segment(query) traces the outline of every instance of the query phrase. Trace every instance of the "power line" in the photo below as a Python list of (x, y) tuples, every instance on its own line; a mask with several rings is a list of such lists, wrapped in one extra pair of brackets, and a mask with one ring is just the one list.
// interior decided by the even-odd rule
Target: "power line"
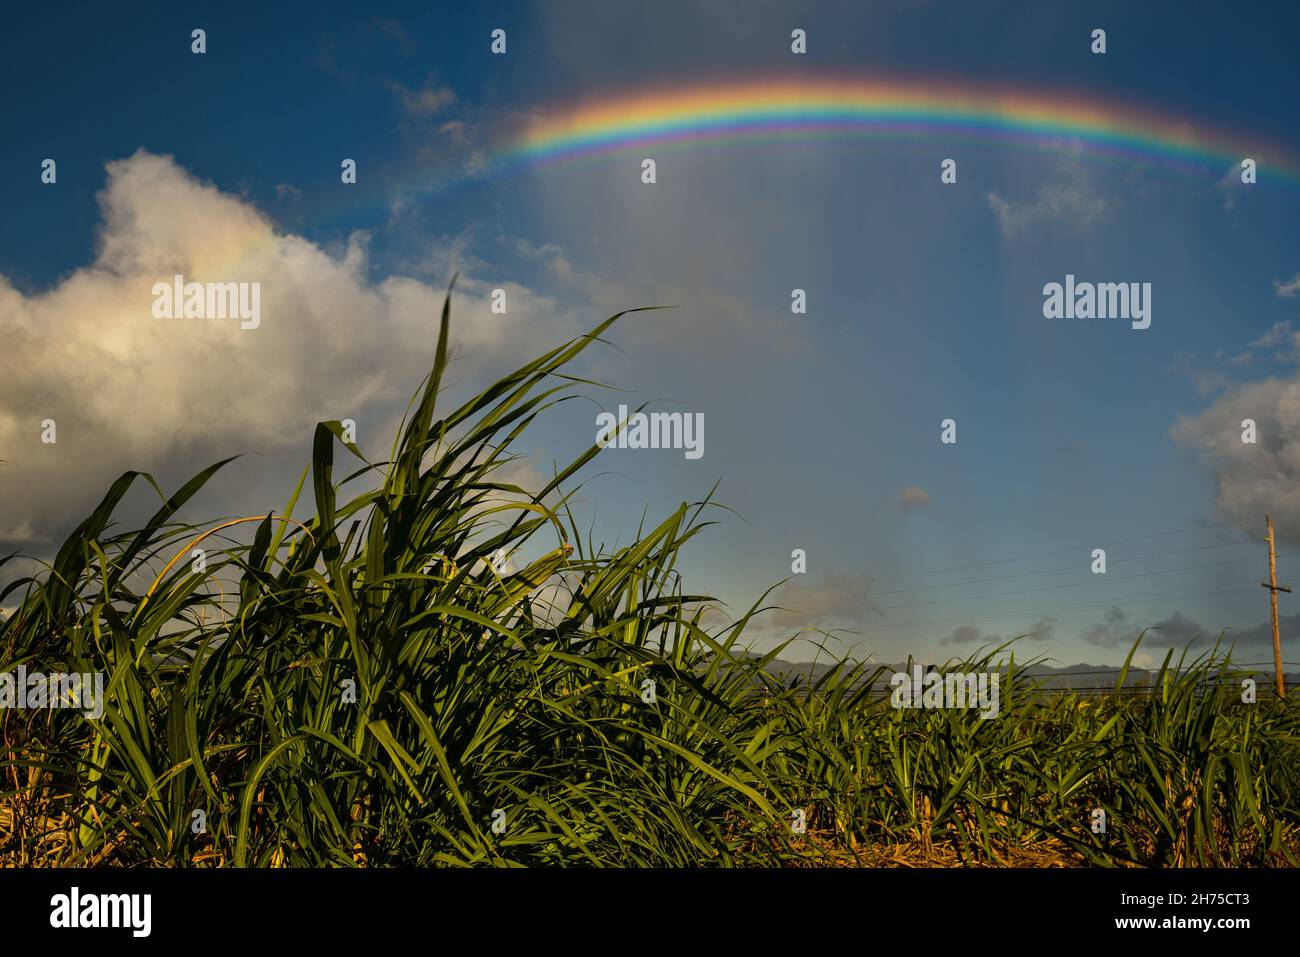
[[(952, 566), (948, 568), (914, 572), (891, 576), (876, 578), (875, 581), (887, 581), (929, 574), (938, 574), (971, 568), (1019, 562), (1073, 552), (1083, 551), (1097, 547), (1107, 547), (1171, 535), (1202, 531), (1219, 527), (1239, 524), (1239, 520), (1234, 519), (1216, 523), (1210, 523), (1191, 528), (1157, 532), (1125, 539), (1104, 540), (1034, 555), (956, 566)], [(1300, 516), (1300, 511), (1289, 515)]]
[[(904, 622), (888, 624), (873, 624), (869, 627), (876, 630), (951, 624), (974, 624), (1005, 619), (1056, 613), (1063, 613), (1116, 605), (1118, 600), (1110, 599), (1105, 601), (1041, 607), (1034, 609), (1023, 609), (998, 615), (978, 617), (963, 616), (915, 622)], [(1207, 597), (1218, 597), (1233, 594), (1254, 594), (1254, 582), (1251, 587), (1246, 589), (1236, 584), (1221, 587), (1228, 589), (1204, 591), (1198, 588), (1188, 588), (1149, 595), (1137, 602), (1120, 599), (1130, 605), (1140, 606), (1153, 603), (1157, 599), (1177, 596), (1192, 592)]]
[[(875, 611), (886, 612), (958, 602), (972, 602), (993, 598), (1055, 590), (1090, 587), (1130, 581), (1167, 574), (1218, 567), (1256, 561), (1257, 558), (1252, 557), (1141, 573), (1132, 575), (1112, 577), (1099, 575), (1089, 580), (1009, 591), (967, 596), (901, 605), (876, 606)], [(846, 596), (850, 593), (839, 595), (828, 595), (816, 601), (793, 605), (786, 610), (797, 613), (806, 612), (815, 612), (825, 609), (827, 603)], [(861, 597), (869, 601), (877, 596), (867, 593)], [(943, 586), (930, 586), (925, 590), (932, 590)]]
[[(1080, 565), (1076, 563), (1066, 567), (1017, 573), (1010, 575), (969, 580), (941, 585), (927, 585), (881, 592), (872, 592), (869, 597), (883, 597), (889, 595), (925, 591), (938, 587), (954, 588), (972, 584), (981, 584), (1026, 577), (1078, 571)], [(1212, 549), (1233, 548), (1257, 544), (1251, 540), (1227, 544), (1217, 543), (1185, 549), (1179, 549), (1146, 555), (1112, 559), (1108, 559), (1108, 565), (1114, 565), (1157, 558), (1174, 556)]]
[[(1249, 593), (1234, 584), (1209, 590), (1193, 587), (1140, 596), (1046, 606), (972, 618), (968, 614), (957, 617), (905, 622), (873, 623), (863, 630), (891, 630), (966, 624), (984, 624), (1021, 617), (1068, 613), (1121, 604), (1140, 608), (1170, 597), (1192, 594), (1191, 602)], [(1004, 592), (937, 600), (877, 608), (882, 613), (1044, 591), (1073, 589), (1095, 584), (1095, 580), (1043, 586)], [(1084, 550), (1090, 546), (1078, 546), (1034, 555), (975, 563), (872, 579), (871, 583), (897, 580), (924, 575), (936, 575), (971, 568), (983, 568)], [(947, 586), (939, 584), (898, 589), (876, 594), (862, 593), (867, 601), (889, 595), (932, 590), (943, 587), (953, 588), (1010, 579), (1053, 574), (1078, 569), (1077, 565), (1069, 568), (1039, 570), (954, 583)], [(1201, 532), (1240, 523), (1235, 519), (1180, 529), (1173, 529), (1099, 543), (1108, 547), (1173, 535)], [(1134, 574), (1108, 579), (1106, 583), (1118, 583), (1162, 575), (1232, 565), (1257, 560), (1251, 557)], [(1249, 539), (1237, 542), (1217, 543), (1113, 560), (1113, 564), (1151, 559), (1211, 549), (1230, 549), (1256, 543)], [(850, 586), (850, 591), (825, 593), (821, 600), (785, 609), (796, 614), (804, 612), (817, 613), (825, 609), (827, 603), (852, 595), (857, 586)]]
[[(1028, 561), (1061, 554), (1083, 552), (1095, 547), (1111, 548), (1118, 545), (1165, 536), (1198, 532), (1237, 523), (1237, 519), (1202, 525), (1192, 528), (1157, 532), (1125, 539), (1098, 542), (1037, 554), (923, 571), (910, 572), (892, 576), (868, 577), (871, 584), (927, 575), (936, 575), (954, 571)], [(1013, 578), (1073, 570), (1069, 568), (1038, 570), (944, 585), (927, 585), (875, 593), (875, 597), (925, 590), (935, 587), (957, 587), (967, 584), (977, 584)], [(1183, 554), (1217, 548), (1234, 548), (1256, 543), (1252, 538), (1237, 542), (1217, 543), (1167, 551), (1148, 555), (1114, 559), (1108, 563), (1115, 564)], [(732, 593), (733, 598), (748, 598), (763, 595), (762, 591)], [(860, 586), (846, 584), (846, 595)], [(840, 593), (830, 591), (832, 598)], [(1300, 516), (1299, 512), (1290, 515)]]
[[(1199, 568), (1217, 568), (1231, 564), (1241, 564), (1245, 562), (1255, 562), (1256, 558), (1237, 558), (1226, 562), (1211, 562), (1178, 568), (1167, 568), (1163, 571), (1153, 572), (1141, 572), (1136, 575), (1125, 575), (1115, 578), (1098, 575), (1090, 581), (1076, 581), (1062, 585), (1041, 585), (1037, 588), (1024, 588), (1010, 592), (994, 592), (977, 596), (957, 598), (940, 598), (930, 602), (916, 602), (911, 605), (887, 605), (879, 607), (879, 611), (901, 611), (905, 609), (921, 609), (935, 605), (948, 605), (953, 602), (967, 602), (982, 601), (986, 598), (1004, 598), (1018, 594), (1029, 594), (1033, 592), (1058, 592), (1062, 589), (1071, 588), (1089, 588), (1093, 585), (1108, 585), (1123, 581), (1135, 581), (1139, 579), (1147, 579), (1155, 575), (1170, 575), (1175, 572), (1187, 572), (1199, 570)], [(792, 611), (802, 611), (802, 609), (792, 609)]]

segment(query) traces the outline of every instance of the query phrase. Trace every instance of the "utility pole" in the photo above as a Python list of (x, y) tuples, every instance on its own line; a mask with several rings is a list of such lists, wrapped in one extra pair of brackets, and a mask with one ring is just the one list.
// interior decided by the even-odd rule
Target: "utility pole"
[(1276, 692), (1280, 698), (1285, 697), (1285, 685), (1280, 644), (1277, 594), (1280, 590), (1291, 594), (1291, 588), (1277, 585), (1274, 532), (1271, 517), (1266, 515), (1270, 578), (1269, 582), (1261, 582), (1262, 587), (1270, 589), (1272, 617), (1272, 628), (1275, 669)]

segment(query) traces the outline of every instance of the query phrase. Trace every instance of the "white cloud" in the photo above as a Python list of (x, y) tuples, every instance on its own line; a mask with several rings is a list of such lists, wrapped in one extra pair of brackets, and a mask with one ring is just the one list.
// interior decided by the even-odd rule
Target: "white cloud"
[(990, 208), (997, 214), (1003, 236), (1008, 239), (1024, 237), (1046, 226), (1062, 227), (1079, 232), (1088, 232), (1108, 215), (1113, 205), (1094, 185), (1091, 174), (1076, 156), (1060, 161), (1054, 173), (1056, 180), (1041, 184), (1033, 201), (1015, 201), (991, 191), (986, 194)]
[(571, 283), (578, 278), (577, 271), (572, 263), (557, 245), (549, 243), (539, 245), (522, 238), (515, 241), (515, 248), (518, 253), (528, 259), (543, 261), (554, 278), (565, 283)]
[(394, 81), (385, 81), (385, 85), (397, 98), (406, 113), (416, 118), (427, 119), (436, 115), (457, 100), (451, 88), (445, 86), (437, 87), (430, 81), (418, 89), (412, 89)]
[(1265, 334), (1252, 341), (1248, 346), (1252, 349), (1273, 347), (1293, 339), (1294, 334), (1291, 330), (1289, 321), (1279, 321), (1274, 324)]
[(1284, 281), (1274, 281), (1273, 285), (1277, 295), (1286, 298), (1295, 298), (1300, 291), (1300, 273), (1297, 273), (1292, 279)]
[[(44, 291), (24, 295), (0, 275), (0, 341), (5, 345), (6, 373), (0, 377), (0, 448), (15, 467), (0, 467), (0, 541), (44, 540), (53, 528), (80, 518), (88, 499), (101, 495), (113, 477), (130, 467), (152, 471), (194, 463), (196, 468), (236, 452), (300, 449), (317, 420), (369, 416), (384, 422), (398, 414), (430, 364), (445, 287), (398, 275), (371, 281), (364, 238), (357, 234), (334, 256), (301, 237), (278, 234), (258, 209), (193, 177), (170, 158), (143, 152), (108, 165), (108, 183), (99, 198), (103, 220), (96, 258)], [(462, 276), (453, 305), (453, 349), (481, 362), (520, 358), (536, 349), (537, 333), (565, 336), (578, 330), (578, 322), (561, 315), (554, 301), (518, 284)], [(177, 274), (199, 282), (260, 282), (261, 325), (242, 331), (237, 320), (155, 319), (152, 286)], [(510, 319), (490, 315), (490, 290), (497, 285), (508, 290)], [(41, 422), (48, 417), (57, 421), (57, 444), (41, 444)], [(391, 434), (373, 436), (375, 456), (386, 455)], [(457, 376), (472, 379), (461, 362)]]
[[(1241, 351), (1233, 354), (1220, 349), (1215, 352), (1212, 361), (1237, 373), (1246, 370), (1255, 365), (1257, 359), (1286, 364), (1300, 362), (1300, 333), (1292, 329), (1290, 321), (1278, 321), (1264, 333), (1253, 340)], [(1200, 394), (1206, 395), (1229, 386), (1233, 380), (1221, 369), (1198, 369), (1190, 353), (1180, 352), (1175, 355), (1173, 368), (1194, 382)]]
[(1239, 188), (1241, 187), (1241, 168), (1234, 165), (1229, 167), (1221, 178), (1216, 182), (1215, 187), (1222, 197), (1222, 208), (1228, 212), (1235, 212), (1238, 207)]
[[(1274, 514), (1280, 536), (1300, 541), (1300, 377), (1285, 378), (1272, 378), (1231, 388), (1197, 416), (1181, 419), (1170, 431), (1175, 440), (1197, 450), (1213, 471), (1217, 482), (1217, 505), (1229, 516), (1256, 533), (1265, 512)], [(1242, 420), (1252, 418), (1257, 426), (1257, 443), (1249, 444), (1242, 442)]]

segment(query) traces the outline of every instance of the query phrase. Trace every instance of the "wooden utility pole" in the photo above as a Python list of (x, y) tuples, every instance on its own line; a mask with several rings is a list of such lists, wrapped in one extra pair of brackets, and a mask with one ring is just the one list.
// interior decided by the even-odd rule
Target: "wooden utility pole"
[(1280, 590), (1291, 594), (1291, 588), (1277, 585), (1274, 532), (1271, 517), (1266, 515), (1270, 578), (1269, 582), (1261, 582), (1262, 586), (1270, 590), (1272, 617), (1272, 630), (1275, 665), (1276, 692), (1280, 698), (1286, 696), (1280, 642), (1277, 594)]

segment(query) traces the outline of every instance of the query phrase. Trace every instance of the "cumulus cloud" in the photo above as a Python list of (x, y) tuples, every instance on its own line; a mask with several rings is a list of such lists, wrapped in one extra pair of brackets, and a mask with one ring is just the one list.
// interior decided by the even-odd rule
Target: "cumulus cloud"
[(899, 506), (900, 510), (907, 511), (917, 507), (929, 507), (933, 501), (931, 495), (919, 486), (913, 485), (902, 488), (900, 493)]
[[(969, 645), (973, 644), (996, 645), (1008, 640), (1001, 635), (983, 633), (979, 627), (972, 625), (965, 625), (954, 629), (951, 633), (940, 640), (940, 645)], [(1054, 617), (1045, 615), (1024, 631), (1016, 633), (1016, 637), (1026, 637), (1036, 641), (1045, 641), (1053, 632), (1056, 622)]]
[[(1225, 638), (1225, 643), (1239, 647), (1244, 645), (1248, 648), (1272, 648), (1272, 628), (1271, 621), (1267, 620), (1250, 628), (1228, 629)], [(1285, 648), (1294, 646), (1294, 642), (1300, 639), (1300, 612), (1292, 615), (1279, 615), (1279, 639)]]
[[(1180, 419), (1170, 431), (1175, 441), (1193, 448), (1212, 470), (1217, 483), (1216, 502), (1227, 516), (1238, 521), (1243, 528), (1257, 529), (1263, 513), (1274, 514), (1279, 536), (1300, 541), (1300, 378), (1293, 376), (1285, 379), (1274, 378), (1230, 388), (1198, 416)], [(1243, 420), (1252, 419), (1256, 424), (1256, 443), (1242, 442)]]
[(1176, 611), (1173, 615), (1149, 626), (1149, 633), (1144, 639), (1144, 644), (1158, 645), (1164, 647), (1189, 647), (1207, 636), (1207, 630), (1194, 620), (1186, 616), (1180, 611)]
[[(1277, 519), (1278, 537), (1300, 542), (1300, 433), (1300, 372), (1230, 387), (1199, 415), (1181, 418), (1171, 429), (1172, 438), (1195, 450), (1213, 471), (1217, 482), (1217, 503), (1222, 510), (1244, 528), (1256, 530), (1261, 514), (1272, 513)], [(1290, 321), (1279, 321), (1249, 343), (1244, 352), (1226, 361), (1238, 366), (1248, 366), (1254, 354), (1270, 351), (1276, 362), (1295, 363), (1300, 357), (1300, 334), (1293, 329)], [(1292, 281), (1273, 283), (1279, 296), (1294, 296), (1300, 288), (1300, 273)], [(1241, 441), (1247, 418), (1256, 424), (1256, 440), (1253, 444)], [(1185, 369), (1190, 369), (1190, 359), (1180, 358)], [(1215, 387), (1227, 384), (1219, 379)]]
[[(1272, 649), (1272, 627), (1270, 619), (1250, 627), (1219, 629), (1208, 629), (1177, 610), (1172, 616), (1152, 625), (1143, 643), (1156, 647), (1181, 649), (1188, 648), (1201, 652), (1207, 651), (1222, 638), (1224, 650), (1235, 647), (1239, 661), (1243, 652), (1248, 653), (1246, 660), (1257, 658), (1261, 652)], [(1288, 616), (1279, 615), (1279, 633), (1282, 643), (1288, 643), (1300, 636), (1300, 613)]]
[[(1098, 647), (1128, 649), (1142, 634), (1142, 647), (1181, 650), (1206, 651), (1220, 639), (1220, 631), (1207, 628), (1196, 620), (1177, 610), (1167, 617), (1150, 624), (1139, 624), (1117, 607), (1111, 607), (1102, 620), (1084, 629), (1082, 636), (1083, 640)], [(1242, 630), (1228, 629), (1224, 647), (1235, 644), (1239, 647), (1271, 642), (1271, 624), (1265, 624)], [(1300, 613), (1283, 625), (1300, 634)]]
[[(0, 275), (0, 340), (5, 346), (5, 374), (0, 377), (0, 450), (13, 467), (0, 465), (0, 543), (43, 541), (54, 527), (66, 527), (122, 470), (192, 463), (197, 468), (230, 454), (300, 446), (317, 420), (396, 417), (429, 365), (444, 288), (406, 277), (369, 278), (365, 237), (358, 234), (332, 255), (302, 237), (279, 234), (257, 208), (196, 179), (167, 157), (143, 152), (107, 165), (108, 181), (101, 195), (102, 225), (95, 259), (43, 291), (25, 294)], [(498, 361), (532, 349), (517, 333), (518, 323), (564, 336), (577, 330), (551, 300), (515, 284), (463, 277), (457, 289), (453, 347), (457, 353)], [(197, 282), (260, 282), (261, 322), (257, 329), (241, 329), (238, 320), (153, 318), (153, 286), (178, 274)], [(511, 321), (472, 321), (490, 315), (489, 296), (494, 285), (507, 289)], [(57, 443), (42, 444), (42, 421), (55, 419)], [(386, 453), (391, 431), (374, 440), (376, 458)]]
[[(1194, 654), (1208, 651), (1223, 638), (1222, 651), (1234, 650), (1239, 661), (1245, 653), (1248, 659), (1272, 647), (1272, 622), (1267, 620), (1251, 627), (1222, 629), (1209, 628), (1178, 610), (1164, 619), (1142, 627), (1132, 621), (1120, 609), (1112, 607), (1102, 621), (1085, 629), (1083, 636), (1085, 641), (1101, 647), (1126, 649), (1143, 633), (1143, 648), (1173, 649), (1178, 652), (1189, 650)], [(1300, 638), (1300, 612), (1292, 616), (1279, 616), (1279, 631), (1283, 643)], [(1149, 663), (1156, 660), (1147, 656), (1144, 660)]]
[(967, 644), (983, 643), (990, 644), (1000, 644), (1004, 639), (999, 635), (984, 635), (979, 627), (972, 625), (965, 625), (954, 629), (952, 633), (940, 640), (940, 645)]
[(1113, 648), (1132, 644), (1135, 639), (1138, 631), (1128, 620), (1126, 615), (1120, 608), (1113, 606), (1106, 613), (1103, 620), (1084, 629), (1081, 636), (1085, 642), (1101, 647)]
[(1054, 631), (1057, 621), (1055, 617), (1048, 615), (1044, 615), (1032, 625), (1026, 634), (1034, 640), (1041, 641), (1045, 641), (1050, 638)]

